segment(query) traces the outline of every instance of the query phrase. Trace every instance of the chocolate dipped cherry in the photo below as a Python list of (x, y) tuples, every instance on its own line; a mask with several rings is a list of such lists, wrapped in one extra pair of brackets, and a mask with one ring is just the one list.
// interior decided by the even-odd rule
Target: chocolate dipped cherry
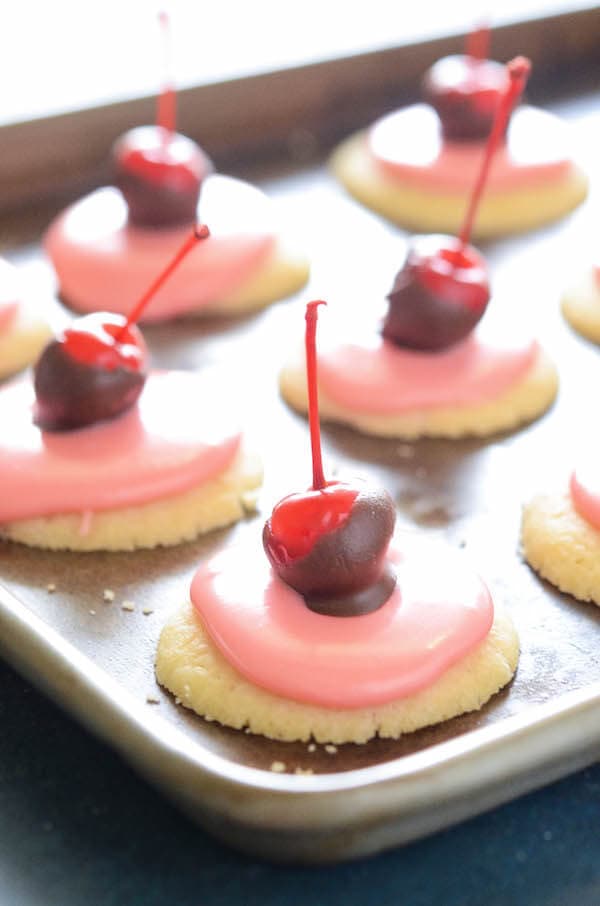
[(160, 18), (163, 33), (167, 74), (157, 104), (156, 125), (132, 129), (119, 138), (113, 147), (112, 155), (115, 185), (120, 189), (127, 203), (129, 222), (134, 226), (154, 228), (167, 227), (194, 223), (202, 184), (205, 178), (214, 168), (210, 159), (194, 141), (175, 131), (175, 93), (168, 72), (168, 17), (162, 12)]
[(213, 168), (210, 160), (195, 142), (181, 134), (165, 130), (163, 126), (147, 126), (131, 130), (117, 140), (113, 148), (114, 178), (115, 185), (121, 190), (128, 207), (128, 219), (132, 226), (158, 228), (190, 224), (195, 221), (201, 186), (204, 179)]
[(116, 416), (135, 404), (144, 386), (146, 375), (147, 352), (141, 333), (134, 325), (129, 326), (123, 315), (104, 313), (94, 313), (78, 319), (47, 345), (35, 367), (34, 386), (36, 397), (33, 421), (44, 430), (66, 430), (80, 427)]
[(436, 62), (426, 73), (423, 80), (423, 97), (436, 111), (439, 117), (443, 136), (450, 141), (476, 141), (486, 139), (490, 133), (496, 109), (507, 85), (506, 69), (503, 65), (487, 58), (489, 43), (489, 28), (481, 27), (470, 34), (465, 54), (445, 57)]
[(462, 245), (458, 239), (448, 236), (424, 235), (412, 237), (404, 266), (397, 275), (388, 298), (390, 304), (383, 328), (384, 337), (406, 348), (430, 351), (445, 349), (467, 337), (485, 312), (490, 296), (487, 266), (481, 254), (470, 245)]
[(279, 577), (302, 595), (308, 607), (315, 612), (331, 616), (356, 616), (376, 610), (386, 602), (396, 584), (396, 577), (386, 558), (395, 523), (395, 509), (388, 492), (368, 487), (364, 482), (327, 482), (324, 477), (321, 454), (317, 391), (315, 338), (318, 305), (325, 303), (317, 301), (307, 304), (306, 350), (310, 429), (313, 466), (313, 486), (308, 491), (287, 496), (276, 505), (263, 530), (263, 545), (273, 568)]
[(507, 64), (507, 86), (497, 106), (492, 129), (487, 141), (479, 172), (470, 197), (462, 227), (458, 237), (439, 235), (417, 236), (411, 241), (404, 266), (397, 275), (388, 297), (389, 307), (383, 326), (384, 337), (400, 346), (425, 351), (438, 351), (449, 347), (466, 338), (484, 314), (490, 297), (490, 289), (486, 262), (483, 256), (468, 242), (494, 154), (502, 137), (511, 112), (523, 89), (530, 70), (529, 61), (521, 57)]
[(201, 240), (209, 236), (209, 229), (205, 225), (195, 228), (190, 236), (140, 299), (127, 318), (119, 314), (96, 312), (77, 319), (45, 347), (34, 369), (34, 386), (36, 398), (34, 409), (34, 421), (40, 428), (50, 431), (62, 431), (84, 427), (119, 415), (136, 404), (146, 380), (147, 352), (145, 343), (136, 323), (147, 304), (189, 251)]

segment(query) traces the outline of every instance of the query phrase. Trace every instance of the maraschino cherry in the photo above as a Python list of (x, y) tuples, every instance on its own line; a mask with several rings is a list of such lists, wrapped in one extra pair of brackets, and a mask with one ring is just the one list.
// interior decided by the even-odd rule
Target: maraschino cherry
[(436, 111), (439, 117), (444, 138), (450, 141), (477, 141), (487, 138), (491, 130), (497, 105), (507, 86), (505, 66), (487, 58), (489, 46), (489, 27), (482, 26), (471, 33), (467, 42), (466, 54), (445, 57), (436, 62), (426, 73), (423, 80), (423, 97)]
[(405, 264), (396, 277), (388, 298), (390, 303), (383, 327), (383, 336), (400, 346), (419, 350), (434, 351), (447, 348), (467, 337), (485, 312), (490, 296), (487, 266), (483, 256), (468, 243), (493, 156), (503, 135), (511, 112), (523, 89), (530, 70), (530, 62), (521, 56), (507, 64), (506, 88), (497, 106), (493, 126), (486, 145), (479, 173), (470, 197), (462, 228), (458, 237), (439, 235), (416, 236), (411, 240)]
[(395, 509), (389, 494), (382, 490), (370, 488), (361, 482), (325, 481), (321, 453), (317, 387), (316, 343), (317, 307), (323, 303), (319, 300), (308, 303), (306, 313), (306, 355), (311, 445), (313, 465), (313, 484), (311, 490), (286, 496), (275, 507), (263, 530), (264, 548), (273, 568), (280, 578), (303, 596), (308, 607), (315, 612), (331, 616), (355, 616), (376, 610), (389, 599), (397, 578), (385, 559), (395, 523)]
[(176, 108), (175, 94), (169, 74), (169, 22), (165, 12), (160, 15), (165, 47), (166, 71), (163, 87), (158, 99), (156, 125), (132, 129), (118, 139), (113, 148), (114, 180), (127, 202), (129, 222), (134, 226), (154, 228), (174, 226), (194, 223), (202, 183), (213, 168), (212, 162), (194, 141), (175, 131)]
[(84, 427), (120, 414), (135, 404), (141, 393), (146, 379), (147, 353), (146, 344), (136, 324), (143, 311), (154, 295), (184, 258), (198, 242), (210, 236), (208, 226), (196, 226), (171, 260), (140, 299), (127, 318), (119, 314), (98, 312), (79, 318), (46, 346), (34, 369), (34, 386), (36, 397), (33, 422), (41, 428), (50, 431), (61, 431)]

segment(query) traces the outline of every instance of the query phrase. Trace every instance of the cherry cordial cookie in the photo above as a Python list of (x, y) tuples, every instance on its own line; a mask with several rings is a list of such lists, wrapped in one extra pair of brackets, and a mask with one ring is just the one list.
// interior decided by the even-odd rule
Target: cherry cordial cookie
[(409, 535), (394, 537), (395, 509), (388, 493), (359, 481), (326, 481), (322, 470), (317, 403), (315, 336), (317, 301), (308, 304), (306, 344), (314, 482), (310, 490), (285, 497), (275, 507), (263, 530), (264, 557), (259, 556), (257, 536), (227, 548), (199, 568), (191, 584), (191, 603), (173, 617), (161, 632), (156, 661), (157, 680), (175, 695), (180, 703), (206, 718), (275, 739), (362, 743), (375, 736), (394, 737), (480, 707), (513, 677), (518, 657), (518, 638), (510, 618), (485, 585), (456, 552)]
[[(512, 428), (542, 414), (554, 399), (557, 387), (557, 371), (535, 339), (521, 337), (512, 329), (506, 338), (479, 322), (491, 297), (486, 264), (480, 253), (467, 243), (497, 139), (502, 135), (512, 104), (521, 91), (528, 72), (528, 62), (522, 59), (510, 63), (508, 86), (501, 99), (460, 234), (456, 237), (435, 235), (413, 237), (405, 262), (388, 296), (389, 308), (380, 331), (374, 317), (371, 328), (345, 339), (343, 323), (327, 337), (319, 353), (319, 390), (323, 417), (342, 422), (368, 434), (397, 437), (487, 435)], [(294, 408), (306, 413), (308, 405), (303, 364), (300, 355), (281, 372), (280, 385), (283, 396)]]
[(580, 456), (579, 463), (572, 473), (566, 489), (535, 496), (524, 508), (521, 532), (522, 545), (525, 558), (538, 573), (561, 590), (579, 599), (600, 605), (600, 474), (597, 451), (592, 446)]
[(47, 345), (35, 367), (34, 378), (14, 381), (0, 389), (0, 423), (6, 427), (0, 436), (0, 536), (36, 547), (79, 550), (122, 550), (175, 544), (242, 517), (244, 494), (261, 483), (261, 465), (243, 450), (242, 433), (207, 379), (192, 373), (168, 371), (147, 373), (147, 349), (136, 323), (143, 309), (191, 249), (210, 236), (207, 227), (194, 228), (177, 253), (128, 316), (100, 311), (80, 318)]
[[(211, 161), (196, 143), (175, 131), (174, 94), (168, 83), (159, 100), (157, 125), (133, 129), (118, 139), (112, 151), (115, 186), (98, 189), (70, 206), (53, 221), (43, 243), (56, 272), (61, 299), (72, 308), (84, 312), (103, 310), (126, 314), (126, 301), (139, 295), (155, 274), (158, 262), (167, 262), (197, 220), (211, 224), (211, 237), (193, 257), (188, 259), (171, 281), (157, 293), (144, 313), (144, 321), (160, 321), (176, 317), (219, 314), (232, 315), (258, 309), (298, 291), (308, 279), (307, 258), (279, 233), (271, 202), (258, 188), (240, 180), (214, 173)], [(113, 286), (120, 286), (121, 293), (114, 293)]]
[(586, 338), (600, 345), (600, 266), (596, 265), (586, 268), (578, 279), (564, 292), (562, 300), (562, 311), (565, 318), (576, 331)]
[[(442, 58), (426, 73), (423, 84), (424, 102), (388, 114), (365, 131), (349, 137), (335, 152), (331, 161), (334, 174), (352, 195), (365, 205), (398, 224), (416, 231), (457, 232), (463, 216), (473, 170), (478, 166), (500, 96), (506, 89), (506, 67), (487, 58), (489, 30), (481, 29), (471, 36), (466, 55)], [(587, 193), (587, 177), (571, 158), (566, 126), (555, 116), (530, 106), (518, 107), (494, 156), (488, 185), (474, 224), (473, 236), (483, 238), (527, 231), (563, 216), (582, 202)]]
[(30, 301), (23, 298), (18, 274), (16, 268), (4, 259), (0, 258), (0, 380), (24, 368), (36, 359), (51, 334), (49, 325), (38, 313), (35, 307)]

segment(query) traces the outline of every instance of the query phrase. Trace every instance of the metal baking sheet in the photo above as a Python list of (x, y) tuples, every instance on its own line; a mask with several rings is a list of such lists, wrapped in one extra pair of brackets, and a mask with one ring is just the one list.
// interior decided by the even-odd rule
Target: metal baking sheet
[[(322, 746), (277, 743), (206, 722), (180, 707), (154, 683), (153, 660), (158, 634), (169, 613), (185, 601), (190, 578), (199, 561), (244, 532), (253, 535), (276, 499), (310, 482), (308, 426), (278, 398), (276, 378), (281, 361), (303, 330), (303, 302), (312, 296), (328, 298), (333, 314), (349, 320), (380, 304), (402, 259), (404, 237), (347, 199), (321, 168), (267, 182), (282, 217), (302, 235), (314, 262), (310, 288), (298, 298), (241, 321), (182, 322), (145, 331), (157, 366), (214, 369), (216, 393), (227, 384), (247, 418), (251, 440), (263, 453), (267, 477), (258, 515), (233, 528), (176, 548), (129, 554), (56, 554), (0, 542), (0, 647), (2, 654), (106, 740), (201, 823), (227, 842), (271, 858), (306, 861), (338, 860), (380, 850), (446, 826), (592, 762), (600, 753), (600, 610), (562, 595), (538, 579), (522, 561), (517, 544), (521, 502), (537, 488), (561, 485), (577, 446), (585, 441), (593, 398), (589, 391), (600, 379), (600, 351), (572, 334), (561, 320), (557, 305), (561, 285), (593, 249), (594, 199), (564, 223), (524, 238), (497, 243), (487, 250), (495, 291), (491, 314), (503, 330), (527, 321), (557, 362), (561, 376), (560, 399), (543, 419), (519, 431), (488, 440), (402, 442), (364, 438), (343, 427), (324, 426), (325, 459), (331, 472), (360, 474), (386, 486), (397, 501), (399, 528), (419, 532), (460, 548), (509, 606), (521, 637), (522, 653), (515, 681), (480, 711), (393, 741), (375, 740), (363, 746), (345, 745), (330, 753)], [(36, 293), (54, 307), (51, 274), (36, 244), (13, 250)], [(594, 126), (589, 106), (567, 105), (582, 149)], [(273, 761), (284, 762), (286, 773), (270, 771)], [(124, 599), (136, 602), (134, 612), (120, 609)], [(115, 590), (114, 603), (102, 600), (106, 588)]]

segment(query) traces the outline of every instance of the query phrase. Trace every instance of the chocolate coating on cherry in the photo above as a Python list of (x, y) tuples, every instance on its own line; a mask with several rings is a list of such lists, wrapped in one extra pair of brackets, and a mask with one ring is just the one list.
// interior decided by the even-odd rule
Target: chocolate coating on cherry
[(389, 308), (383, 326), (384, 337), (402, 347), (426, 351), (439, 351), (456, 344), (468, 336), (484, 314), (490, 297), (490, 289), (486, 262), (477, 250), (469, 245), (463, 246), (455, 237), (431, 235), (413, 237), (404, 265), (397, 275), (388, 298)]
[(456, 55), (440, 59), (426, 73), (423, 80), (423, 97), (436, 111), (439, 117), (443, 136), (447, 141), (481, 141), (487, 138), (491, 131), (497, 106), (508, 82), (505, 67), (494, 61)]
[(74, 324), (46, 346), (34, 369), (34, 387), (36, 395), (33, 422), (44, 430), (63, 431), (81, 428), (122, 414), (136, 403), (142, 391), (146, 378), (146, 347), (140, 332), (134, 325), (129, 326), (122, 314), (96, 313), (77, 320)]
[(212, 162), (197, 144), (182, 134), (170, 131), (161, 126), (147, 126), (131, 130), (118, 139), (113, 148), (114, 181), (127, 202), (129, 223), (137, 227), (161, 228), (195, 223), (201, 187), (205, 178), (213, 169)]
[[(320, 535), (307, 553), (299, 557), (290, 557), (286, 554), (284, 540), (273, 535), (271, 519), (266, 522), (263, 532), (263, 545), (273, 567), (281, 579), (301, 594), (309, 608), (317, 613), (333, 616), (356, 616), (376, 610), (388, 599), (396, 584), (396, 576), (386, 557), (395, 522), (395, 507), (388, 493), (382, 490), (365, 487), (359, 489), (346, 517), (339, 526)], [(278, 506), (286, 506), (286, 498)], [(348, 487), (340, 484), (339, 489)]]

